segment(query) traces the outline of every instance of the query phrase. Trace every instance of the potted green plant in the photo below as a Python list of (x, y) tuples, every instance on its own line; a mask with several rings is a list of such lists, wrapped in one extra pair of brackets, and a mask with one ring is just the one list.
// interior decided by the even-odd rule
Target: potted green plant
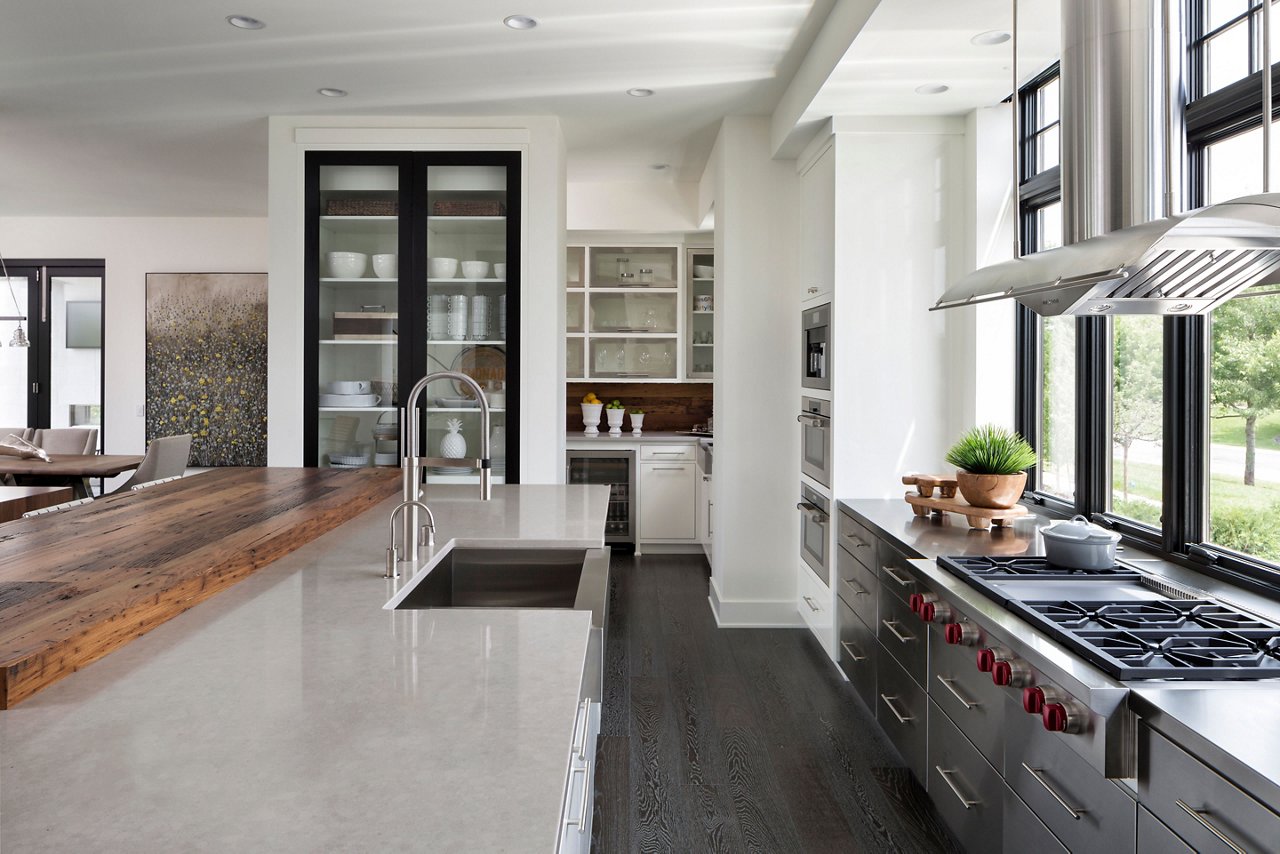
[(989, 424), (975, 427), (962, 435), (946, 454), (945, 460), (958, 468), (957, 479), (959, 491), (968, 503), (977, 507), (996, 508), (1008, 508), (1014, 506), (1022, 494), (1026, 481), (1026, 469), (1037, 463), (1035, 451), (1017, 432)]

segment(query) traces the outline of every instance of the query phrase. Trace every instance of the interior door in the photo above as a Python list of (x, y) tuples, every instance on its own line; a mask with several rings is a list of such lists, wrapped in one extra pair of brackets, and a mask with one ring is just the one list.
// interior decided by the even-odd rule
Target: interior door
[(103, 318), (104, 271), (102, 262), (23, 262), (7, 266), (5, 301), (0, 328), (0, 426), (60, 427), (89, 426), (98, 427), (98, 451), (103, 450), (102, 409), (104, 323)]

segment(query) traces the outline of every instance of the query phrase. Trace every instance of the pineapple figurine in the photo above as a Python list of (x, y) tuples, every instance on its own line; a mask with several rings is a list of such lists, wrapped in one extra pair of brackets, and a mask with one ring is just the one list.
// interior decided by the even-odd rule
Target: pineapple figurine
[(461, 419), (451, 418), (445, 422), (448, 432), (441, 441), (440, 448), (440, 456), (446, 458), (462, 458), (466, 457), (467, 450), (465, 438), (460, 432), (462, 425)]

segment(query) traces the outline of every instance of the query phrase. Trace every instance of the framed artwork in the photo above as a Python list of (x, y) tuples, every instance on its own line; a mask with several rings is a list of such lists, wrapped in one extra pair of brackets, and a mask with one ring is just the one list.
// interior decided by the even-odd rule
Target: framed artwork
[(193, 436), (190, 465), (197, 467), (266, 465), (267, 412), (267, 275), (263, 273), (148, 273), (146, 279), (146, 439), (189, 433)]

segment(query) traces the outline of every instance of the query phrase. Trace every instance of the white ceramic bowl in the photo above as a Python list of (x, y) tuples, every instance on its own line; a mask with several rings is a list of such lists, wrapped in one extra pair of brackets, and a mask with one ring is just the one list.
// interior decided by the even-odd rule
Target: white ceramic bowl
[(327, 253), (327, 260), (330, 276), (336, 278), (359, 278), (364, 276), (368, 262), (368, 256), (363, 253), (335, 251)]
[(714, 266), (698, 265), (693, 265), (694, 276), (697, 278), (714, 278)]
[(379, 278), (396, 278), (398, 271), (397, 254), (377, 254), (372, 256), (372, 264), (375, 275)]
[(493, 274), (495, 278), (504, 279), (506, 278), (507, 265), (504, 261), (499, 263), (494, 263), (493, 268)]
[(482, 279), (488, 277), (490, 264), (486, 261), (464, 261), (461, 265), (463, 273), (463, 277), (467, 279)]
[(445, 257), (428, 258), (429, 268), (429, 278), (452, 278), (456, 276), (459, 264), (458, 259)]
[(349, 381), (332, 381), (325, 384), (323, 393), (341, 395), (365, 395), (371, 393), (371, 382), (367, 380)]

